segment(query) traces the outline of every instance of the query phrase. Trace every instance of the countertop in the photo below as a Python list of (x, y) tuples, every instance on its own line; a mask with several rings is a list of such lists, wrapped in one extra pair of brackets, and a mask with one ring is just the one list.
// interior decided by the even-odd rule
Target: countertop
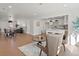
[(64, 35), (65, 29), (47, 29), (46, 31), (47, 35), (49, 32), (52, 33), (63, 33)]

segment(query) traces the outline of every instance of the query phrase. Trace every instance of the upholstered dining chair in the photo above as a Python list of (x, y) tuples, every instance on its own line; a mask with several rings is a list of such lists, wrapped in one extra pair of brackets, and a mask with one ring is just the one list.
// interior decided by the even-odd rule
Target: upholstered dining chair
[(48, 55), (51, 56), (58, 56), (60, 52), (62, 46), (64, 48), (62, 44), (63, 36), (63, 34), (61, 33), (53, 33), (55, 34), (50, 33), (46, 35), (48, 36), (47, 37), (48, 49)]

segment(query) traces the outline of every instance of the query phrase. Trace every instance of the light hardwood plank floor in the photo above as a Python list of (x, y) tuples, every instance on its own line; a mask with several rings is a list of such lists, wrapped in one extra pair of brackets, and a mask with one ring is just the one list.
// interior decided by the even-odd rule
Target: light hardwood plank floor
[(24, 55), (18, 48), (18, 47), (32, 42), (32, 36), (28, 34), (17, 34), (15, 38), (5, 38), (4, 35), (0, 35), (0, 56), (23, 56)]

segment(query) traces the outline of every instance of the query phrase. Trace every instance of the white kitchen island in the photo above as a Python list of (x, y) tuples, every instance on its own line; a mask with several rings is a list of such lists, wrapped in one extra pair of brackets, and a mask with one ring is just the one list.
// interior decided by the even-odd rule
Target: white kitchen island
[(55, 33), (60, 33), (64, 34), (65, 32), (65, 30), (63, 29), (47, 29), (46, 32), (46, 34), (50, 33), (54, 34)]

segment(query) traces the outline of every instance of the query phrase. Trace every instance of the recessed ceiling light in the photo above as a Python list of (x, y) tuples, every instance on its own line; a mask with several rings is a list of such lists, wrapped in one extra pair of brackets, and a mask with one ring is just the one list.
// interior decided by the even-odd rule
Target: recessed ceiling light
[(12, 8), (12, 6), (7, 6), (10, 8)]
[(67, 4), (64, 4), (64, 7), (67, 7)]

